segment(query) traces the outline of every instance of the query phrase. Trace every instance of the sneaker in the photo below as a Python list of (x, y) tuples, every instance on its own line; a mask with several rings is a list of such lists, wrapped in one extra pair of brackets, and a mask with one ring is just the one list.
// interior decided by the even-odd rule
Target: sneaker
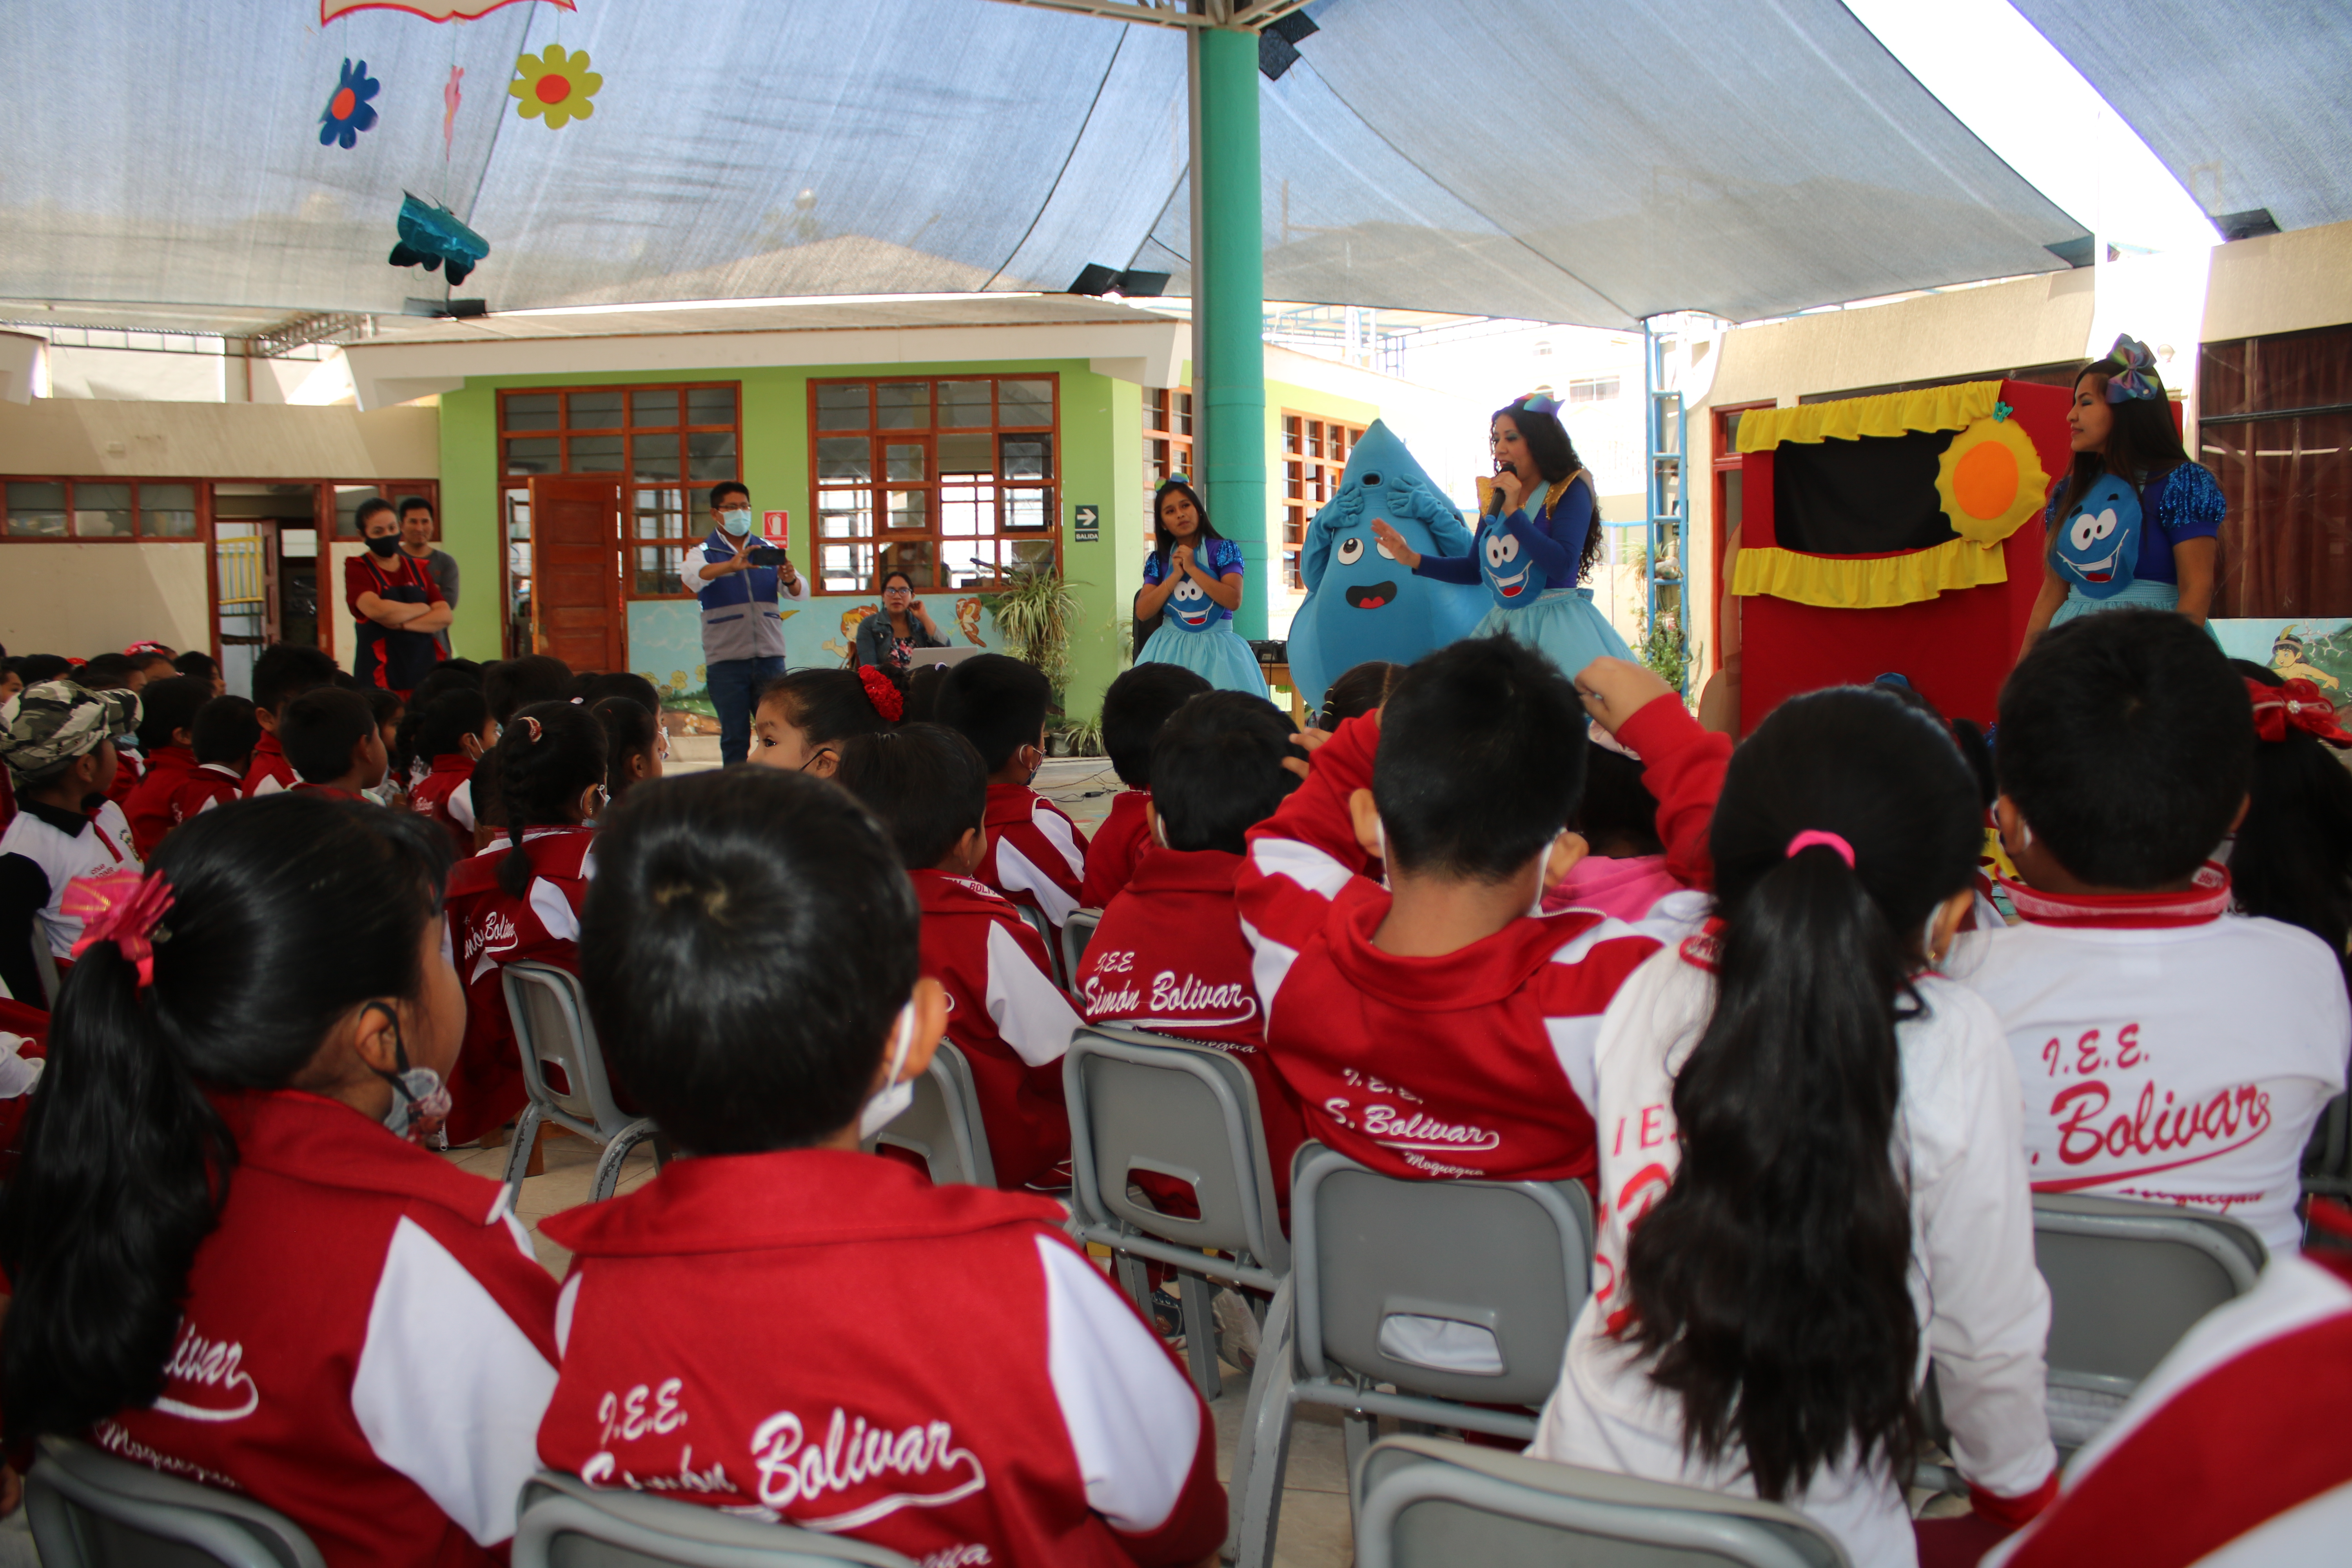
[(1253, 1370), (1261, 1348), (1260, 1326), (1246, 1299), (1238, 1291), (1229, 1287), (1217, 1289), (1211, 1309), (1218, 1332), (1219, 1353), (1232, 1365), (1245, 1373)]
[(1151, 1308), (1156, 1330), (1160, 1337), (1173, 1348), (1182, 1349), (1185, 1343), (1183, 1316), (1181, 1301), (1164, 1289), (1155, 1289), (1151, 1295)]

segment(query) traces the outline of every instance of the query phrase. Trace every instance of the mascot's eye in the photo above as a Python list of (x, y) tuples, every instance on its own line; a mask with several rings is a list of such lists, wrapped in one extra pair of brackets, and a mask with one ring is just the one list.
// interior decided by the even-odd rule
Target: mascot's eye
[(1379, 555), (1386, 559), (1393, 561), (1398, 559), (1395, 553), (1386, 545), (1376, 542), (1376, 549)]
[(2070, 542), (2076, 551), (2087, 549), (2099, 536), (2096, 520), (2088, 513), (2078, 513), (2069, 531)]
[(1496, 534), (1488, 537), (1484, 545), (1484, 552), (1490, 567), (1499, 568), (1506, 559), (1501, 548), (1507, 540), (1507, 535)]
[(1353, 564), (1361, 558), (1364, 549), (1364, 540), (1358, 536), (1343, 538), (1339, 543), (1335, 552), (1337, 561), (1343, 565)]
[(2095, 538), (2104, 540), (2114, 531), (2117, 521), (2116, 514), (2112, 508), (2099, 513), (2096, 521)]

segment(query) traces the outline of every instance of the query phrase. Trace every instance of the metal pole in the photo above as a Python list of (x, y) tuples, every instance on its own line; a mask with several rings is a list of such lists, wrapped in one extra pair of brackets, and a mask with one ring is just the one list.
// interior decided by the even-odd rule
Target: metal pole
[(1244, 638), (1264, 638), (1267, 629), (1267, 598), (1272, 590), (1266, 523), (1265, 401), (1263, 343), (1264, 284), (1257, 33), (1213, 26), (1195, 31), (1192, 51), (1195, 161), (1192, 173), (1199, 216), (1193, 233), (1195, 407), (1206, 445), (1205, 499), (1218, 531), (1242, 547), (1248, 589), (1234, 627)]

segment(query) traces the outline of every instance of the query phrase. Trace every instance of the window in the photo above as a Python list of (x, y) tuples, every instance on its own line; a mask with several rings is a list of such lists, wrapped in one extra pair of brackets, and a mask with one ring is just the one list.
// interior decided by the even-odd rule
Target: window
[(2332, 617), (2352, 615), (2352, 325), (2204, 344), (2200, 348), (2199, 459), (2212, 470), (2229, 503), (2221, 537), (2221, 579), (2212, 613), (2228, 617)]
[(819, 592), (871, 595), (880, 571), (906, 570), (918, 588), (986, 588), (1016, 571), (1059, 568), (1059, 533), (1056, 499), (1057, 378), (1049, 376), (812, 382), (810, 397)]
[(1286, 410), (1282, 415), (1285, 509), (1283, 523), (1281, 581), (1291, 590), (1304, 589), (1297, 563), (1307, 524), (1339, 488), (1348, 457), (1366, 428)]
[(499, 398), (499, 437), (502, 465), (501, 502), (509, 573), (509, 619), (527, 619), (530, 560), (528, 479), (535, 475), (615, 476), (623, 481), (630, 597), (669, 597), (684, 592), (677, 575), (680, 556), (704, 531), (697, 521), (705, 509), (696, 493), (711, 483), (740, 478), (740, 403), (738, 384), (619, 386), (503, 392)]
[(1194, 467), (1194, 406), (1191, 388), (1163, 389), (1145, 388), (1143, 394), (1143, 447), (1145, 486), (1147, 498), (1145, 536), (1148, 544), (1156, 548), (1157, 535), (1149, 503), (1163, 482), (1173, 476), (1189, 479), (1197, 490), (1202, 483)]
[(1584, 378), (1572, 378), (1567, 382), (1562, 402), (1566, 407), (1572, 409), (1617, 399), (1621, 391), (1621, 377), (1614, 375)]
[(89, 479), (11, 478), (5, 480), (5, 538), (49, 541), (149, 540), (194, 540), (202, 536), (197, 484), (186, 481)]
[(334, 538), (353, 542), (362, 538), (357, 521), (358, 509), (368, 500), (381, 499), (397, 507), (403, 500), (413, 498), (424, 500), (432, 511), (434, 521), (430, 537), (436, 542), (443, 537), (436, 482), (431, 480), (339, 483), (335, 487), (335, 506)]

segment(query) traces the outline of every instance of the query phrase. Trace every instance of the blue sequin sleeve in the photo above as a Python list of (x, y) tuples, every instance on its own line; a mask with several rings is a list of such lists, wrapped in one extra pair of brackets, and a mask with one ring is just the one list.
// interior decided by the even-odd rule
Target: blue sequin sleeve
[(1162, 555), (1155, 550), (1147, 555), (1143, 572), (1143, 582), (1146, 586), (1158, 585), (1162, 580), (1165, 569)]
[(2177, 543), (2187, 539), (2217, 537), (2227, 512), (2227, 501), (2214, 476), (2203, 465), (2191, 462), (2173, 471), (2166, 486), (2158, 521), (2168, 539)]

